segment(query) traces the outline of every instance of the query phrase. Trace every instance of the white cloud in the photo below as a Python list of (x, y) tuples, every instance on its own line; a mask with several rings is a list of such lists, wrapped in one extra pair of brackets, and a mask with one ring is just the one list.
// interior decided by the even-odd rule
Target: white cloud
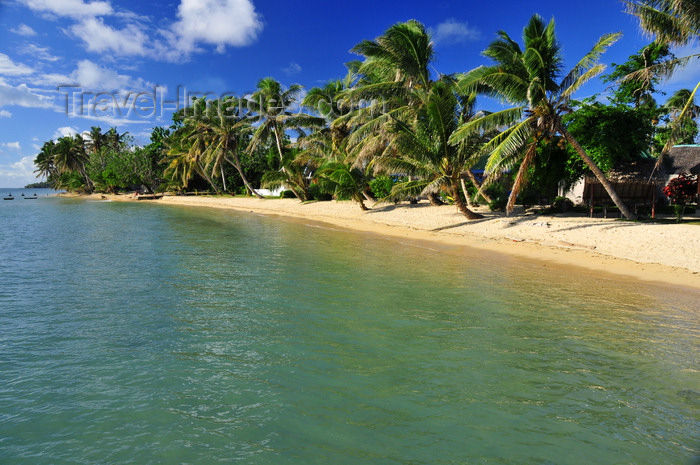
[(8, 164), (0, 164), (0, 186), (7, 187), (18, 188), (33, 182), (36, 182), (36, 176), (33, 172), (35, 168), (34, 163), (34, 157), (30, 156), (26, 156), (15, 162)]
[(458, 22), (455, 18), (451, 18), (437, 25), (436, 29), (431, 29), (432, 40), (436, 43), (442, 43), (449, 44), (467, 41), (471, 41), (479, 39), (481, 34), (478, 29), (470, 26), (465, 22)]
[(6, 54), (0, 53), (0, 75), (13, 76), (32, 74), (34, 71), (31, 67), (21, 64), (17, 64), (12, 61)]
[(283, 68), (283, 72), (288, 75), (292, 75), (299, 74), (302, 70), (302, 68), (298, 63), (294, 62), (290, 62), (289, 66), (285, 68)]
[(54, 86), (76, 86), (87, 92), (121, 92), (151, 90), (156, 86), (140, 78), (135, 78), (131, 76), (120, 74), (115, 70), (103, 67), (89, 60), (81, 60), (74, 71), (67, 75), (57, 74), (47, 74), (36, 80), (35, 82), (45, 85)]
[(60, 60), (60, 58), (51, 54), (48, 47), (42, 47), (35, 44), (28, 44), (23, 47), (19, 49), (19, 52), (26, 55), (29, 55), (37, 59), (45, 61), (54, 62)]
[[(252, 0), (181, 0), (177, 12), (177, 20), (158, 29), (152, 27), (153, 19), (140, 16), (127, 10), (115, 11), (109, 1), (59, 0), (18, 0), (32, 10), (55, 16), (69, 17), (75, 21), (66, 28), (68, 33), (82, 41), (88, 51), (96, 53), (107, 53), (119, 56), (144, 56), (159, 60), (173, 61), (182, 60), (192, 53), (202, 51), (200, 45), (212, 45), (222, 54), (228, 46), (239, 47), (248, 45), (256, 40), (263, 27), (262, 19), (256, 11)], [(35, 46), (33, 50), (27, 52), (47, 61), (56, 61), (47, 51)], [(111, 21), (119, 21), (121, 25), (115, 26)]]
[(15, 28), (10, 31), (16, 34), (28, 37), (37, 35), (37, 33), (29, 26), (25, 24), (21, 23)]
[(2, 117), (6, 117), (8, 118), (12, 116), (12, 113), (8, 111), (4, 110), (0, 110), (0, 118)]
[(41, 95), (35, 90), (30, 88), (24, 83), (17, 86), (13, 86), (0, 79), (0, 106), (15, 105), (24, 107), (39, 108), (51, 108), (52, 104), (47, 99), (47, 98)]
[(122, 29), (116, 29), (104, 23), (103, 18), (94, 18), (92, 17), (83, 19), (78, 23), (70, 27), (71, 33), (82, 40), (86, 45), (87, 50), (98, 53), (109, 52), (125, 56), (143, 56), (148, 54), (149, 50), (145, 45), (151, 41), (145, 32), (144, 33), (140, 25), (133, 23), (127, 25)]
[(250, 0), (182, 0), (178, 8), (178, 21), (172, 25), (172, 30), (177, 36), (175, 47), (181, 52), (187, 54), (196, 50), (198, 42), (215, 45), (218, 52), (223, 52), (226, 46), (245, 46), (255, 41), (263, 26), (261, 19)]
[(5, 142), (0, 144), (3, 147), (11, 150), (15, 150), (20, 151), (21, 147), (20, 142), (16, 141), (14, 142)]
[(19, 1), (34, 11), (49, 13), (58, 16), (65, 16), (73, 18), (92, 17), (112, 14), (113, 10), (110, 2), (102, 1), (85, 2), (82, 0), (21, 0)]
[(67, 127), (59, 127), (54, 133), (52, 137), (54, 140), (67, 136), (73, 136), (77, 134), (78, 134), (78, 129), (74, 127), (70, 126), (65, 126)]

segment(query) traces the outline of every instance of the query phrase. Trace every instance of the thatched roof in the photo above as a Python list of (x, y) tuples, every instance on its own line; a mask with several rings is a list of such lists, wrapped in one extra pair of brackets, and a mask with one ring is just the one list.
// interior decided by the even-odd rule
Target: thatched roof
[(664, 167), (668, 174), (678, 174), (682, 172), (693, 174), (700, 174), (700, 145), (683, 145), (681, 146), (676, 146), (671, 149), (664, 163)]
[(671, 176), (679, 174), (683, 172), (693, 174), (700, 174), (700, 145), (684, 145), (673, 147), (670, 152), (665, 158), (661, 166), (657, 170), (655, 167), (657, 160), (652, 158), (640, 159), (620, 164), (620, 165), (607, 173), (608, 179), (619, 182), (626, 181), (642, 181), (647, 182), (650, 180), (658, 183), (665, 184)]
[(623, 163), (608, 172), (607, 176), (610, 180), (620, 182), (628, 182), (635, 181), (646, 182), (650, 181), (663, 182), (668, 176), (664, 166), (657, 170), (654, 169), (656, 164), (656, 159), (639, 159), (632, 161)]

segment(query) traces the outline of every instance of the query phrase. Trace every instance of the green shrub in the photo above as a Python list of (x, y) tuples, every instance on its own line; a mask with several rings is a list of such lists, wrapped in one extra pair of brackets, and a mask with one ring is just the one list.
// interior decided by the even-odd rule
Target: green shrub
[(369, 186), (373, 196), (377, 199), (381, 199), (386, 197), (389, 195), (394, 184), (392, 178), (386, 175), (380, 175), (373, 179), (369, 182)]
[(486, 191), (493, 200), (488, 204), (491, 211), (504, 211), (508, 201), (508, 197), (509, 193), (502, 184), (493, 184), (486, 188)]
[(282, 190), (280, 194), (280, 198), (296, 198), (296, 196), (292, 190)]
[(551, 206), (551, 211), (554, 213), (564, 213), (572, 209), (574, 205), (572, 201), (565, 197), (556, 197), (553, 202)]
[(309, 200), (325, 201), (332, 200), (332, 196), (330, 193), (326, 192), (316, 183), (310, 184), (308, 189), (309, 195)]

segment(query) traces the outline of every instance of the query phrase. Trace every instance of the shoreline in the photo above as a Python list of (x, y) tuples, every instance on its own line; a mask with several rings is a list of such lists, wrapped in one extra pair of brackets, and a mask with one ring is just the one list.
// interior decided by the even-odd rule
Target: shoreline
[[(435, 207), (424, 201), (418, 204), (378, 205), (365, 213), (352, 201), (337, 201), (301, 203), (296, 199), (260, 199), (247, 197), (165, 196), (157, 200), (144, 200), (139, 202), (181, 206), (218, 208), (321, 222), (345, 229), (373, 233), (396, 238), (430, 242), (452, 246), (460, 246), (562, 265), (571, 266), (651, 283), (667, 284), (700, 290), (700, 226), (679, 224), (637, 223), (572, 214), (548, 216), (539, 216), (532, 214), (515, 214), (508, 217), (484, 208), (477, 210), (486, 216), (484, 220), (468, 221), (451, 205)], [(124, 201), (137, 201), (132, 195), (93, 194), (88, 196), (78, 195), (73, 197)]]

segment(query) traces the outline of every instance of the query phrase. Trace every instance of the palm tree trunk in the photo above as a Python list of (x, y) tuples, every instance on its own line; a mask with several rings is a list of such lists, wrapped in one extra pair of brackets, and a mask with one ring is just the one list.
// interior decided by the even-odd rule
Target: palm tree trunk
[(277, 148), (280, 159), (281, 170), (284, 174), (285, 173), (287, 172), (284, 165), (284, 158), (282, 145), (280, 137), (277, 127), (275, 126), (273, 130), (275, 137), (276, 146)]
[(225, 177), (223, 168), (223, 164), (220, 165), (221, 178), (222, 176), (223, 189), (224, 193), (227, 192), (227, 189)]
[(364, 199), (362, 195), (357, 195), (356, 194), (355, 199), (359, 204), (360, 207), (362, 211), (367, 211), (371, 210), (364, 204)]
[(460, 182), (462, 190), (463, 193), (465, 198), (466, 204), (468, 209), (474, 208), (471, 202), (469, 194), (463, 177), (461, 175), (460, 177)]
[(480, 214), (476, 213), (469, 209), (461, 198), (459, 190), (459, 186), (457, 182), (453, 182), (451, 187), (452, 193), (453, 198), (458, 209), (466, 218), (471, 220), (484, 218), (484, 216)]
[(525, 178), (529, 167), (534, 160), (537, 152), (537, 146), (536, 141), (530, 144), (521, 164), (518, 171), (511, 190), (506, 207), (506, 214), (509, 215), (513, 211), (517, 197), (525, 183)]
[(263, 197), (251, 186), (249, 182), (245, 176), (240, 164), (240, 162), (236, 153), (232, 151), (233, 159), (233, 164), (236, 169), (241, 177), (244, 184), (249, 191), (259, 199), (263, 199)]
[(566, 139), (572, 146), (601, 183), (612, 200), (625, 218), (632, 220), (636, 219), (637, 217), (627, 206), (618, 195), (601, 170), (589, 156), (575, 138), (571, 135), (560, 121), (557, 121), (557, 129)]
[(438, 194), (433, 192), (431, 192), (427, 194), (428, 199), (431, 205), (436, 206), (441, 206), (446, 204), (440, 199), (440, 198)]
[(471, 171), (472, 170), (467, 170), (466, 173), (472, 183), (477, 187), (479, 191), (479, 195), (483, 197), (485, 201), (489, 203), (493, 202), (493, 199), (489, 196), (491, 195), (486, 194), (481, 187), (481, 185), (478, 181), (475, 176)]

